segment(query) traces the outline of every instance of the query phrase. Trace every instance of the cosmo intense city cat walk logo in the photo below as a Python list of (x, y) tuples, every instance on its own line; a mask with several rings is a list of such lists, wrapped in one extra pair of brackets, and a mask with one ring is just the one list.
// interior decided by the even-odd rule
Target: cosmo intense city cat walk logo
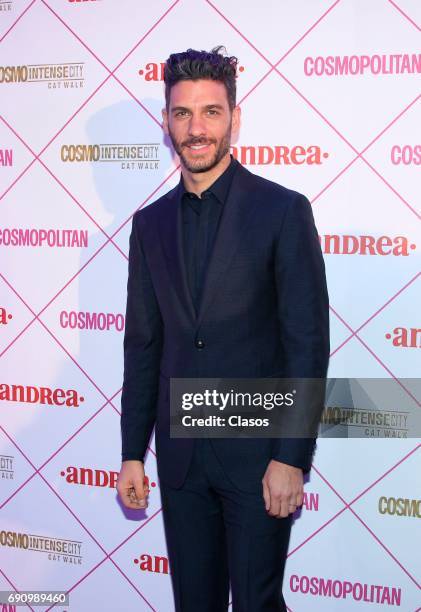
[(0, 1), (0, 13), (5, 12), (12, 11), (13, 4), (12, 0), (2, 0), (4, 1)]
[(119, 164), (120, 169), (131, 170), (159, 170), (159, 163), (160, 143), (121, 143), (119, 144), (65, 144), (61, 146), (60, 153), (61, 161), (67, 163), (107, 163), (111, 162)]
[(82, 556), (81, 551), (83, 542), (70, 540), (57, 537), (30, 534), (25, 532), (20, 532), (0, 530), (0, 547), (7, 547), (27, 551), (47, 553), (47, 560), (75, 565), (82, 565)]
[(66, 89), (83, 88), (85, 79), (84, 74), (85, 63), (81, 62), (69, 62), (71, 63), (47, 64), (30, 64), (10, 66), (6, 66), (0, 65), (0, 85), (10, 84), (31, 83), (45, 83), (49, 89)]

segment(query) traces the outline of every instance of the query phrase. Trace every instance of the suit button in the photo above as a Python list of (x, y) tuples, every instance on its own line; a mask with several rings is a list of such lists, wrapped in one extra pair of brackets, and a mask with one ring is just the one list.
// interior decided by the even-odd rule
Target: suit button
[(200, 349), (204, 348), (205, 345), (204, 344), (203, 340), (199, 339), (197, 340), (196, 340), (195, 344), (196, 348)]

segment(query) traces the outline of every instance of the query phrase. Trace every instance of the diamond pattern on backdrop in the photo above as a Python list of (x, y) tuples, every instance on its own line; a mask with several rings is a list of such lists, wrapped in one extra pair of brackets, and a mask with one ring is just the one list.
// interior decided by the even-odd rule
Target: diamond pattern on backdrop
[[(420, 7), (409, 0), (377, 0), (363, 10), (348, 0), (305, 2), (289, 7), (264, 1), (258, 5), (268, 27), (255, 29), (252, 15), (244, 4), (186, 0), (153, 3), (144, 16), (141, 5), (134, 2), (112, 22), (113, 45), (109, 43), (110, 4), (13, 1), (13, 11), (1, 20), (2, 63), (80, 62), (89, 86), (62, 89), (49, 97), (46, 83), (2, 84), (1, 135), (6, 148), (13, 147), (15, 164), (1, 175), (0, 219), (11, 226), (35, 213), (58, 229), (63, 215), (88, 232), (89, 249), (62, 258), (59, 278), (42, 253), (29, 257), (24, 252), (6, 265), (2, 256), (0, 283), (9, 306), (16, 314), (0, 348), (9, 383), (17, 370), (25, 374), (25, 384), (73, 384), (84, 396), (83, 410), (63, 415), (59, 406), (46, 413), (29, 406), (19, 406), (19, 416), (2, 418), (2, 450), (20, 462), (19, 479), (10, 483), (3, 504), (4, 521), (17, 529), (31, 529), (82, 541), (86, 562), (63, 573), (58, 565), (44, 562), (25, 570), (30, 557), (18, 553), (2, 572), (1, 588), (70, 588), (79, 609), (86, 609), (95, 588), (109, 588), (109, 603), (117, 592), (136, 609), (167, 609), (171, 597), (168, 575), (141, 574), (133, 559), (144, 551), (157, 556), (165, 554), (161, 514), (156, 495), (147, 515), (130, 534), (131, 521), (118, 523), (124, 530), (109, 532), (91, 512), (106, 499), (91, 489), (92, 508), (85, 507), (86, 495), (77, 484), (68, 489), (60, 473), (65, 464), (86, 462), (93, 468), (110, 470), (108, 448), (116, 446), (116, 439), (103, 446), (92, 431), (117, 432), (120, 374), (109, 380), (91, 358), (100, 338), (84, 335), (71, 339), (57, 323), (57, 314), (67, 305), (79, 305), (85, 283), (94, 283), (111, 261), (120, 279), (127, 264), (127, 241), (131, 215), (137, 208), (148, 205), (177, 181), (177, 163), (163, 144), (160, 129), (162, 98), (161, 63), (170, 51), (186, 48), (182, 23), (189, 23), (192, 14), (208, 28), (190, 32), (192, 46), (209, 47), (222, 43), (241, 58), (238, 87), (246, 123), (242, 138), (244, 145), (269, 145), (303, 143), (308, 135), (320, 142), (323, 150), (332, 150), (321, 172), (308, 172), (304, 187), (294, 168), (265, 167), (265, 176), (307, 192), (313, 202), (318, 230), (332, 233), (331, 220), (365, 232), (384, 231), (405, 233), (414, 245), (418, 192), (412, 189), (414, 166), (401, 167), (385, 157), (392, 143), (411, 144), (411, 125), (416, 124), (419, 96), (413, 75), (400, 78), (401, 95), (389, 95), (396, 85), (388, 77), (360, 79), (356, 96), (354, 78), (335, 80), (303, 76), (303, 60), (309, 55), (357, 53), (350, 23), (359, 28), (361, 53), (390, 49), (390, 30), (415, 53)], [(305, 511), (296, 520), (285, 585), (298, 561), (300, 573), (332, 564), (332, 576), (347, 576), (350, 568), (346, 560), (350, 543), (360, 542), (367, 563), (354, 578), (380, 584), (386, 578), (404, 589), (406, 610), (416, 606), (416, 577), (411, 551), (381, 526), (372, 507), (378, 493), (409, 495), (414, 489), (410, 478), (420, 445), (387, 447), (389, 468), (381, 474), (385, 454), (379, 445), (371, 465), (354, 465), (368, 454), (341, 443), (340, 453), (347, 480), (336, 483), (338, 468), (331, 463), (333, 441), (321, 441), (307, 492), (320, 491), (320, 498), (337, 514)], [(326, 258), (332, 297), (331, 317), (335, 333), (330, 375), (353, 376), (348, 367), (357, 362), (376, 376), (401, 376), (398, 358), (386, 346), (378, 356), (378, 338), (394, 319), (392, 313), (411, 312), (419, 259), (413, 249), (402, 267), (395, 258), (386, 278), (378, 278), (376, 262), (356, 257), (346, 271), (368, 299), (357, 305), (335, 290), (345, 269)], [(126, 174), (120, 164), (64, 165), (59, 158), (67, 144), (109, 144), (154, 142), (160, 147), (159, 171)], [(255, 119), (257, 110), (270, 96), (296, 120), (275, 137), (266, 117)], [(347, 206), (348, 221), (336, 210), (362, 180), (376, 196), (370, 217), (363, 195)], [(309, 605), (306, 597), (290, 591), (286, 594), (295, 612)], [(34, 180), (42, 188), (29, 203), (24, 196)], [(120, 511), (112, 491), (107, 492), (108, 513)], [(156, 460), (151, 451), (146, 468), (155, 483)], [(33, 24), (49, 32), (48, 42), (33, 35)], [(39, 346), (43, 361), (26, 351), (28, 346)], [(110, 127), (107, 117), (111, 110), (122, 119)], [(110, 359), (115, 350), (115, 337), (105, 344)], [(124, 291), (111, 304), (121, 310)], [(53, 506), (52, 519), (46, 523), (44, 509)], [(31, 88), (31, 113), (27, 113), (27, 88)], [(54, 431), (39, 445), (37, 435)], [(337, 609), (337, 600), (318, 609)], [(43, 116), (43, 130), (33, 116)], [(109, 188), (102, 192), (106, 175)]]
[[(2, 84), (2, 115), (9, 120), (13, 118), (14, 128), (25, 135), (25, 139), (32, 148), (39, 150), (51, 138), (70, 116), (103, 81), (107, 76), (107, 72), (78, 42), (60, 23), (42, 2), (36, 2), (23, 16), (16, 26), (2, 41), (2, 64), (8, 66), (18, 66), (39, 67), (44, 65), (59, 64), (63, 63), (72, 65), (67, 87), (63, 82), (58, 81), (60, 87), (51, 88), (46, 78), (36, 74), (22, 85), (16, 82)], [(38, 24), (49, 36), (34, 36), (34, 24)], [(28, 103), (30, 99), (30, 112), (28, 112)]]
[[(293, 610), (307, 610), (316, 609), (344, 611), (361, 609), (361, 602), (353, 601), (350, 595), (346, 598), (334, 596), (323, 596), (323, 591), (313, 594), (300, 592), (298, 586), (300, 577), (318, 578), (325, 577), (332, 580), (343, 580), (344, 575), (349, 582), (373, 585), (389, 586), (400, 590), (401, 608), (411, 610), (411, 604), (417, 600), (419, 590), (415, 579), (406, 571), (396, 572), (396, 561), (381, 548), (375, 538), (369, 537), (365, 526), (356, 516), (349, 512), (343, 512), (318, 534), (293, 554), (288, 557), (284, 580), (284, 589), (289, 595), (288, 600), (291, 604)], [(358, 555), (359, 563), (351, 570), (348, 560), (350, 542), (354, 548), (359, 547), (363, 554)], [(319, 568), (323, 568), (322, 573)]]
[[(147, 4), (134, 0), (125, 0), (124, 5), (104, 2), (100, 11), (93, 2), (84, 2), (81, 7), (74, 3), (65, 3), (55, 0), (47, 1), (45, 5), (74, 30), (83, 42), (111, 69), (121, 62), (123, 57), (136, 46), (141, 45), (154, 29), (160, 28), (161, 23), (179, 0), (156, 0)], [(102, 32), (98, 37), (98, 30)]]
[(0, 198), (2, 198), (6, 191), (12, 188), (14, 184), (19, 178), (21, 174), (28, 165), (33, 162), (33, 157), (24, 145), (6, 125), (0, 122), (0, 140), (1, 144), (0, 159), (0, 166), (1, 170), (0, 177)]
[(0, 498), (0, 504), (3, 505), (16, 490), (24, 485), (33, 472), (33, 470), (30, 464), (21, 453), (17, 452), (16, 448), (4, 431), (0, 431), (0, 477), (1, 481)]
[(0, 23), (0, 43), (15, 26), (17, 22), (18, 22), (37, 0), (12, 0), (6, 3), (2, 9)]
[(9, 285), (0, 277), (0, 284), (1, 306), (3, 310), (0, 315), (2, 321), (2, 326), (0, 340), (0, 355), (9, 348), (7, 347), (12, 344), (18, 335), (23, 332), (33, 319), (32, 314), (21, 300), (17, 296)]
[[(113, 80), (106, 83), (73, 120), (60, 134), (41, 157), (49, 168), (54, 168), (54, 174), (102, 227), (110, 234), (115, 231), (164, 179), (175, 166), (169, 148), (163, 144), (163, 133), (161, 127)], [(82, 161), (73, 161), (76, 156), (73, 149), (78, 145), (91, 147)], [(117, 151), (116, 147), (134, 147), (139, 149), (133, 162), (125, 151)], [(150, 106), (156, 106), (156, 102), (150, 101)]]
[(371, 146), (365, 155), (372, 167), (377, 169), (381, 177), (403, 203), (420, 213), (421, 207), (418, 183), (419, 167), (421, 163), (421, 148), (418, 135), (412, 127), (421, 123), (421, 101), (418, 96), (416, 101), (396, 124), (391, 127), (384, 136)]
[(119, 438), (118, 415), (110, 406), (106, 406), (40, 471), (55, 490), (67, 503), (91, 532), (95, 535), (107, 550), (115, 548), (127, 537), (132, 534), (138, 523), (148, 519), (160, 509), (160, 502), (155, 458), (150, 452), (145, 466), (150, 482), (150, 492), (149, 505), (146, 511), (141, 513), (126, 510), (118, 500), (116, 489), (116, 476), (120, 468), (119, 456), (115, 455), (110, 463), (110, 448), (118, 448)]
[[(407, 54), (419, 53), (419, 40), (417, 31), (412, 24), (399, 16), (393, 6), (383, 0), (374, 0), (359, 11), (352, 0), (343, 0), (326, 17), (286, 59), (280, 69), (285, 76), (353, 145), (361, 148), (372, 138), (409, 103), (419, 94), (419, 88), (417, 74), (399, 74), (400, 96), (392, 95), (397, 84), (391, 74), (364, 74), (363, 79), (350, 74), (339, 79), (326, 75), (322, 67), (314, 66), (307, 58), (341, 57), (382, 55), (383, 50), (387, 49), (390, 55), (402, 53), (400, 41), (404, 40)], [(313, 71), (322, 72), (319, 77)], [(393, 41), (389, 35), (393, 31)], [(385, 69), (391, 70), (388, 64)]]

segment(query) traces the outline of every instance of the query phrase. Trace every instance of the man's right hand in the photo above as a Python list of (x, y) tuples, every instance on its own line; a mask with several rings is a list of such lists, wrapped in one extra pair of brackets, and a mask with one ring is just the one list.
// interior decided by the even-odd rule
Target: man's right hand
[(146, 508), (148, 503), (147, 497), (149, 494), (149, 488), (145, 481), (144, 465), (142, 461), (134, 460), (127, 460), (122, 462), (121, 469), (118, 478), (116, 487), (119, 495), (122, 502), (127, 508), (134, 509)]

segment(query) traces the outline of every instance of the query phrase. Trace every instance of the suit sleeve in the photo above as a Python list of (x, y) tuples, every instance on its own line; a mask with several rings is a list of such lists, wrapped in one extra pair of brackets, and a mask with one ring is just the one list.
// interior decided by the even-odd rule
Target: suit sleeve
[(156, 418), (156, 405), (158, 393), (159, 371), (162, 350), (163, 324), (150, 273), (141, 241), (140, 232), (140, 218), (136, 213), (133, 218), (130, 239), (127, 291), (127, 299), (124, 343), (124, 368), (121, 410), (122, 461), (134, 459), (143, 461)]
[[(329, 333), (329, 304), (324, 263), (311, 206), (307, 198), (297, 193), (296, 198), (291, 201), (285, 215), (277, 247), (275, 269), (281, 337), (285, 360), (285, 378), (326, 378), (330, 352)], [(276, 440), (273, 449), (273, 459), (302, 468), (304, 472), (310, 471), (316, 438), (284, 438)], [(306, 416), (302, 405), (303, 414), (297, 416), (305, 422)]]

